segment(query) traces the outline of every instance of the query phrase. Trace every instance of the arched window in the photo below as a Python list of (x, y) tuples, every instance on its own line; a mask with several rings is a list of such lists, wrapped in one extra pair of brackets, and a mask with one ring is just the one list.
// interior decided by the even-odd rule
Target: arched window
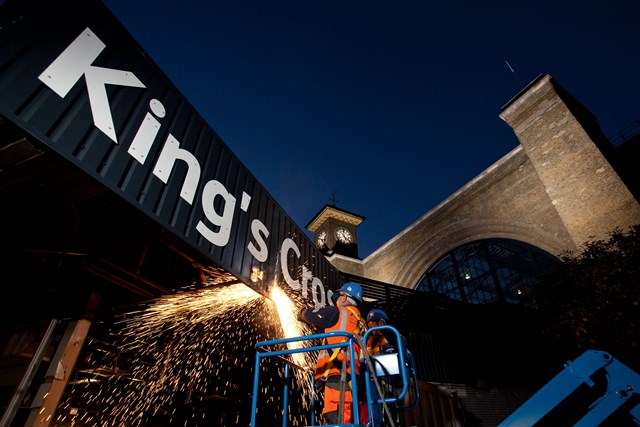
[(444, 256), (431, 266), (419, 281), (415, 288), (418, 291), (439, 293), (455, 300), (476, 304), (503, 302), (536, 307), (530, 289), (539, 283), (560, 264), (559, 260), (546, 252), (532, 245), (516, 240), (495, 238), (475, 241), (456, 248)]

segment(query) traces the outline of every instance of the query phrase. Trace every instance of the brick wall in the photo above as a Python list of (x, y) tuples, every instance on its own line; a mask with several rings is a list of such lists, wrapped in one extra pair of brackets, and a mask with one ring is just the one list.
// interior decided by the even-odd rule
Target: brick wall
[(505, 107), (500, 115), (513, 129), (520, 143), (509, 153), (362, 261), (341, 259), (339, 268), (379, 281), (405, 287), (413, 287), (428, 268), (443, 255), (463, 244), (484, 238), (508, 238), (527, 242), (554, 255), (577, 249), (589, 240), (606, 238), (615, 227), (625, 228), (640, 222), (640, 206), (608, 160), (606, 143), (593, 116), (546, 74), (534, 81)]

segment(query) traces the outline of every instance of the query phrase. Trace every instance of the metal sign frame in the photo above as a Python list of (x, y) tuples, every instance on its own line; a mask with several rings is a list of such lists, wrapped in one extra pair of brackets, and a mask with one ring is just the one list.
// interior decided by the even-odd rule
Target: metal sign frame
[(206, 256), (215, 266), (223, 268), (257, 291), (266, 294), (272, 284), (284, 282), (317, 305), (325, 305), (330, 299), (331, 289), (336, 289), (344, 280), (336, 270), (191, 105), (102, 2), (97, 0), (56, 2), (20, 1), (9, 0), (1, 6), (0, 57), (0, 114), (24, 130)]

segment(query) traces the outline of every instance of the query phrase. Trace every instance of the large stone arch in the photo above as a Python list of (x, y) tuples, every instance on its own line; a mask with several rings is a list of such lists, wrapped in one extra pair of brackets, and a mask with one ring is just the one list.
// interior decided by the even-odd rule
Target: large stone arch
[(404, 287), (413, 287), (427, 268), (440, 257), (457, 246), (476, 240), (495, 237), (519, 240), (533, 245), (554, 255), (576, 248), (534, 168), (522, 147), (518, 146), (503, 158), (418, 220), (363, 261), (366, 276), (374, 279)]
[(611, 160), (611, 145), (602, 134), (594, 116), (546, 74), (538, 78), (504, 107), (500, 117), (511, 125), (520, 143), (510, 152), (441, 203), (398, 234), (362, 261), (345, 259), (335, 260), (341, 271), (404, 287), (413, 287), (425, 271), (440, 257), (456, 247), (475, 240), (490, 238), (507, 238), (528, 243), (555, 256), (563, 252), (576, 250), (589, 240), (606, 238), (615, 228), (625, 228), (640, 223), (640, 204), (620, 177)]
[(405, 258), (404, 264), (398, 266), (398, 273), (393, 282), (405, 287), (413, 288), (428, 269), (446, 254), (461, 246), (475, 241), (494, 238), (502, 238), (520, 241), (530, 244), (555, 256), (564, 251), (563, 242), (546, 233), (532, 227), (513, 224), (487, 224), (475, 224), (468, 227), (455, 229), (451, 227), (436, 233), (432, 237), (433, 241), (446, 242), (436, 248), (427, 241), (416, 247), (411, 256)]

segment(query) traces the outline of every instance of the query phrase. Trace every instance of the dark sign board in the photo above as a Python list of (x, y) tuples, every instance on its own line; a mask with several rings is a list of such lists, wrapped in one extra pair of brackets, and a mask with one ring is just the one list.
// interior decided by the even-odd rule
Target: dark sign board
[(206, 256), (215, 266), (223, 268), (256, 290), (265, 293), (273, 283), (286, 284), (317, 304), (324, 304), (329, 290), (340, 286), (341, 276), (189, 103), (102, 2), (96, 0), (57, 2), (11, 0), (0, 6), (0, 114), (17, 125)]

